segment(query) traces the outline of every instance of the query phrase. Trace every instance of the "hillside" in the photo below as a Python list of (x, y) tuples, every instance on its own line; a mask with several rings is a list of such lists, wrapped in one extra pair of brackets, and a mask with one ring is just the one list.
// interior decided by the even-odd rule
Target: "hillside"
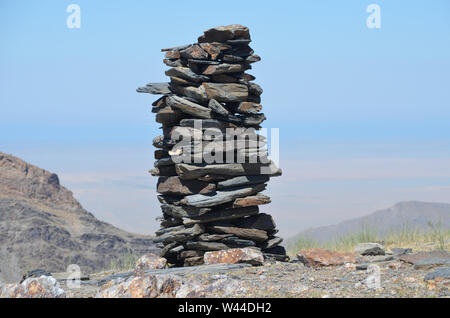
[(59, 179), (57, 175), (27, 163), (20, 159), (0, 152), (0, 281), (18, 281), (25, 272), (32, 269), (40, 268), (50, 271), (65, 271), (69, 264), (78, 264), (84, 273), (101, 270), (109, 266), (112, 260), (116, 260), (130, 254), (135, 254), (139, 255), (157, 250), (151, 237), (129, 233), (97, 219), (90, 213), (85, 210), (73, 196), (71, 191), (60, 185)]
[(361, 217), (344, 221), (338, 224), (313, 228), (303, 231), (288, 240), (288, 244), (296, 241), (298, 237), (308, 237), (318, 242), (322, 243), (350, 234), (358, 233), (364, 228), (374, 232), (381, 237), (390, 233), (402, 230), (402, 228), (426, 230), (429, 229), (428, 222), (435, 224), (440, 223), (442, 228), (450, 228), (450, 204), (440, 203), (432, 203), (413, 201), (399, 203), (390, 208), (376, 211), (368, 215)]

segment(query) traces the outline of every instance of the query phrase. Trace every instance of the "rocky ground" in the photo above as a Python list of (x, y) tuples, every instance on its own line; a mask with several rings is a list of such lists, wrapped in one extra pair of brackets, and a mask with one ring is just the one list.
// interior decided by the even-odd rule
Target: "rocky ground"
[[(255, 249), (251, 251), (221, 251), (211, 257), (205, 257), (206, 265), (187, 267), (168, 267), (165, 259), (153, 254), (144, 255), (131, 272), (119, 272), (107, 271), (84, 277), (78, 287), (62, 273), (53, 274), (37, 271), (29, 274), (21, 284), (0, 284), (0, 297), (34, 297), (105, 298), (201, 297), (260, 298), (272, 297), (295, 298), (417, 298), (446, 298), (450, 296), (450, 253), (444, 250), (418, 251), (402, 248), (395, 248), (385, 251), (383, 246), (377, 243), (362, 243), (355, 247), (355, 253), (344, 253), (314, 248), (300, 251), (290, 262), (280, 262), (273, 259), (262, 259), (262, 253)], [(208, 265), (210, 258), (214, 261)]]
[[(257, 297), (366, 297), (370, 298), (379, 297), (449, 297), (450, 278), (448, 265), (450, 254), (444, 251), (435, 251), (424, 253), (411, 253), (400, 255), (390, 255), (362, 256), (358, 257), (358, 263), (347, 263), (342, 265), (326, 266), (309, 266), (297, 260), (289, 262), (267, 261), (261, 266), (251, 266), (247, 264), (226, 265), (220, 264), (221, 268), (210, 265), (212, 271), (202, 271), (209, 265), (194, 267), (187, 269), (176, 269), (180, 273), (174, 273), (183, 283), (190, 284), (189, 291), (196, 291), (191, 295), (182, 294), (181, 296), (205, 297), (234, 297), (238, 298)], [(117, 283), (126, 279), (118, 279), (114, 282), (108, 280), (101, 286), (84, 283), (80, 289), (70, 289), (63, 283), (61, 287), (65, 289), (68, 297), (100, 297), (121, 296), (117, 294)], [(379, 270), (379, 286), (372, 286), (367, 279)], [(99, 281), (113, 273), (101, 273), (90, 278)], [(167, 270), (162, 269), (155, 271), (165, 275)], [(141, 277), (151, 276), (151, 273), (144, 273)], [(104, 291), (114, 292), (108, 294)]]
[[(207, 295), (211, 297), (235, 297), (239, 298), (256, 297), (367, 297), (450, 297), (449, 286), (443, 282), (424, 281), (424, 276), (430, 271), (413, 269), (413, 265), (403, 264), (396, 268), (391, 268), (387, 265), (381, 265), (381, 289), (369, 289), (364, 281), (368, 276), (367, 271), (357, 270), (353, 267), (339, 266), (316, 269), (307, 267), (300, 263), (284, 263), (278, 262), (258, 267), (249, 267), (230, 271), (224, 274), (195, 274), (185, 275), (186, 278), (199, 280), (202, 284), (207, 285), (219, 280), (227, 280), (229, 284), (234, 283), (238, 286), (228, 293), (221, 290), (213, 291)], [(61, 288), (65, 289), (68, 297), (94, 297), (102, 289), (98, 286), (84, 286), (80, 289), (69, 289), (63, 284)]]

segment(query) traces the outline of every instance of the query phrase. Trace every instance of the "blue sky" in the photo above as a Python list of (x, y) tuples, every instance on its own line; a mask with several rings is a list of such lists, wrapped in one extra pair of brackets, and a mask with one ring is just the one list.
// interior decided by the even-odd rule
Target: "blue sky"
[[(60, 174), (62, 183), (70, 187), (85, 207), (99, 217), (129, 230), (152, 233), (158, 225), (153, 219), (160, 213), (154, 194), (155, 179), (146, 172), (153, 165), (151, 139), (159, 133), (149, 106), (154, 97), (135, 93), (136, 87), (152, 81), (165, 81), (162, 48), (194, 42), (203, 31), (213, 26), (240, 23), (250, 28), (253, 41), (252, 47), (263, 58), (251, 71), (264, 90), (262, 102), (267, 119), (265, 127), (280, 127), (281, 161), (285, 176), (273, 180), (268, 191), (274, 202), (263, 209), (275, 215), (282, 233), (287, 235), (309, 226), (325, 224), (364, 214), (403, 200), (450, 201), (450, 2), (446, 1), (312, 1), (232, 1), (222, 2), (198, 1), (194, 4), (185, 1), (0, 1), (0, 151), (12, 153), (44, 168)], [(66, 8), (71, 2), (81, 6), (81, 29), (66, 28)], [(373, 2), (381, 7), (381, 29), (368, 29), (366, 7)]]

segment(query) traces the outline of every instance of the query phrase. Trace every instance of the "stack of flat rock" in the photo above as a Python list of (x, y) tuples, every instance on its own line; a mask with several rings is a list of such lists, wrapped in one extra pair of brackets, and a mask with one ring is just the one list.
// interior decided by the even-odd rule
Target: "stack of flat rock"
[(266, 119), (261, 110), (261, 87), (253, 82), (255, 78), (246, 72), (254, 62), (261, 61), (248, 44), (251, 42), (248, 28), (238, 24), (208, 29), (198, 39), (198, 43), (164, 49), (165, 55), (164, 63), (170, 68), (164, 73), (171, 78), (169, 83), (150, 83), (138, 89), (137, 92), (164, 95), (153, 103), (152, 112), (156, 114), (156, 121), (162, 125), (162, 135), (155, 138), (152, 143), (156, 148), (154, 169), (150, 172), (158, 178), (157, 191), (163, 214), (160, 218), (161, 229), (156, 232), (156, 241), (162, 249), (161, 256), (167, 258), (169, 262), (178, 266), (202, 265), (204, 252), (247, 247), (260, 249), (265, 256), (281, 260), (286, 259), (286, 251), (280, 244), (282, 239), (276, 236), (277, 230), (271, 215), (259, 212), (259, 205), (270, 203), (270, 198), (262, 194), (270, 177), (281, 175), (281, 171), (267, 157), (266, 137), (259, 133), (261, 123)]

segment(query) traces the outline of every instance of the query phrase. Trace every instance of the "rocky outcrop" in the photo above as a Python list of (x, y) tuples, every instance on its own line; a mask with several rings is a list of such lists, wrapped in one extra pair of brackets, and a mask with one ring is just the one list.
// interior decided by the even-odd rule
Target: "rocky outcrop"
[(151, 170), (151, 174), (159, 177), (157, 186), (158, 198), (162, 205), (161, 229), (156, 232), (156, 240), (162, 247), (161, 256), (167, 258), (170, 263), (180, 266), (188, 266), (202, 264), (204, 260), (203, 255), (208, 252), (230, 249), (251, 247), (260, 250), (267, 257), (272, 256), (281, 260), (286, 259), (286, 250), (280, 245), (282, 239), (276, 236), (277, 230), (271, 215), (259, 214), (259, 205), (270, 203), (270, 198), (262, 194), (270, 178), (281, 175), (281, 170), (268, 159), (267, 140), (258, 131), (266, 118), (262, 111), (261, 99), (262, 89), (246, 71), (252, 68), (252, 64), (261, 60), (249, 45), (251, 41), (249, 29), (241, 24), (217, 27), (206, 30), (197, 43), (164, 49), (165, 55), (164, 63), (171, 68), (164, 73), (171, 78), (169, 83), (150, 83), (138, 89), (137, 92), (164, 95), (152, 104), (152, 112), (156, 114), (156, 121), (162, 125), (162, 135), (154, 138), (153, 144), (157, 149), (155, 153), (155, 168)]
[(0, 280), (8, 282), (19, 282), (24, 273), (31, 269), (39, 268), (49, 272), (65, 272), (69, 264), (78, 264), (83, 274), (101, 270), (110, 266), (111, 261), (118, 263), (123, 259), (131, 254), (141, 255), (149, 252), (160, 253), (153, 241), (153, 237), (133, 234), (123, 231), (97, 219), (90, 213), (83, 209), (79, 202), (73, 197), (72, 192), (61, 185), (57, 175), (25, 162), (18, 158), (8, 154), (0, 153)]

